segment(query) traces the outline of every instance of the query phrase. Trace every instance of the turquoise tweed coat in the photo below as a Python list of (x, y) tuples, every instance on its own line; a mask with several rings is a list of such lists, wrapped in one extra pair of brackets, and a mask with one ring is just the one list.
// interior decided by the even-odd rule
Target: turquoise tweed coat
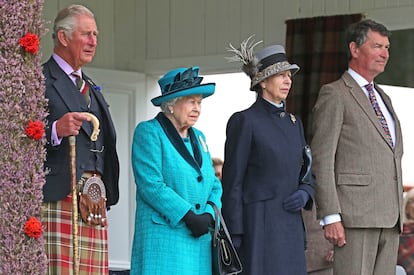
[(207, 201), (212, 201), (221, 209), (221, 198), (222, 190), (221, 183), (215, 176), (210, 154), (203, 133), (192, 127), (188, 129), (194, 145), (191, 146), (190, 137), (186, 140), (179, 137), (178, 133), (168, 119), (161, 113), (154, 119), (139, 123), (135, 130), (132, 147), (132, 165), (137, 189), (136, 196), (136, 208), (135, 227), (131, 263), (131, 274), (136, 275), (148, 274), (155, 275), (176, 274), (187, 275), (211, 275), (211, 235), (207, 234), (195, 239), (182, 220), (184, 216), (190, 209), (197, 214), (208, 212), (214, 217), (214, 211)]

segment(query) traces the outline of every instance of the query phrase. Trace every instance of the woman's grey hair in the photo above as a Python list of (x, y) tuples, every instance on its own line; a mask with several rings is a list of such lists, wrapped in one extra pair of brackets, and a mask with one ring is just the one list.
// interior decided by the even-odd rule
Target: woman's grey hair
[(380, 34), (385, 37), (390, 37), (391, 33), (383, 24), (376, 22), (370, 19), (366, 19), (352, 24), (348, 27), (346, 34), (347, 50), (347, 56), (349, 61), (352, 57), (349, 47), (350, 42), (356, 42), (357, 47), (359, 47), (365, 43), (367, 39), (367, 35), (369, 30), (376, 32)]
[(181, 97), (176, 97), (178, 98), (174, 98), (170, 100), (164, 102), (160, 104), (160, 107), (163, 113), (167, 114), (171, 114), (170, 108), (168, 107), (174, 106), (176, 103)]
[(60, 11), (54, 21), (53, 33), (52, 36), (55, 46), (58, 45), (58, 39), (57, 35), (58, 31), (63, 30), (68, 37), (72, 39), (72, 32), (76, 29), (77, 19), (78, 16), (85, 15), (94, 18), (94, 14), (87, 8), (81, 5), (70, 5)]

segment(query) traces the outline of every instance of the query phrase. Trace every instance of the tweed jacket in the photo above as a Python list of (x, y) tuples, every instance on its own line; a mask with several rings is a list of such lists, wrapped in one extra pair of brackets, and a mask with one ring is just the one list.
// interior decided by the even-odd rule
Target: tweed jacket
[[(62, 199), (70, 193), (71, 187), (69, 151), (69, 147), (68, 138), (64, 138), (59, 146), (52, 146), (51, 141), (52, 123), (68, 112), (88, 112), (88, 109), (81, 94), (70, 78), (66, 74), (51, 57), (43, 66), (43, 72), (45, 77), (46, 91), (45, 95), (48, 100), (48, 104), (49, 114), (47, 118), (46, 132), (47, 142), (46, 148), (47, 152), (47, 157), (43, 168), (47, 171), (46, 179), (46, 183), (43, 188), (44, 201), (57, 201)], [(91, 79), (84, 74), (82, 75), (89, 87), (89, 91), (97, 99), (102, 115), (103, 121), (100, 121), (100, 127), (104, 132), (104, 146), (105, 150), (104, 171), (102, 178), (106, 188), (107, 202), (108, 207), (117, 203), (119, 198), (119, 162), (116, 147), (116, 137), (115, 128), (109, 110), (108, 104), (105, 100), (101, 92), (97, 90)], [(90, 135), (92, 132), (92, 127), (90, 123), (83, 123), (79, 134), (76, 138), (76, 177), (78, 181), (84, 171), (83, 165), (86, 161), (86, 154), (90, 149)]]
[(136, 196), (136, 208), (135, 229), (132, 252), (131, 265), (131, 274), (137, 275), (146, 274), (156, 275), (173, 274), (194, 274), (211, 275), (211, 234), (205, 234), (198, 238), (194, 238), (182, 219), (190, 209), (196, 214), (209, 213), (214, 217), (214, 211), (207, 201), (212, 201), (221, 209), (221, 198), (222, 190), (221, 183), (215, 175), (210, 154), (203, 133), (192, 127), (189, 131), (194, 146), (189, 150), (190, 139), (183, 141), (173, 125), (161, 112), (155, 119), (139, 123), (135, 130), (132, 148), (132, 165), (137, 189)]
[(403, 187), (402, 182), (401, 160), (403, 153), (403, 143), (400, 123), (389, 98), (380, 87), (375, 86), (395, 121), (395, 128), (396, 138), (394, 148), (387, 143), (386, 137), (369, 100), (357, 83), (348, 72), (345, 72), (340, 79), (322, 87), (317, 101), (314, 107), (313, 130), (314, 134), (312, 142), (313, 156), (313, 167), (316, 178), (316, 193), (317, 215), (319, 219), (331, 214), (339, 213), (345, 227), (358, 228), (391, 228), (397, 224), (402, 228), (401, 216)]

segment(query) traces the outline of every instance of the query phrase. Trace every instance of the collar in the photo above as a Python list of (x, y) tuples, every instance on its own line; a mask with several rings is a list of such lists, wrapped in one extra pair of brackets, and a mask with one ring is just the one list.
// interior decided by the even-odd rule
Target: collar
[(350, 68), (348, 68), (348, 72), (351, 76), (358, 84), (360, 87), (364, 87), (365, 85), (369, 84), (369, 82), (359, 74), (357, 72)]
[(160, 124), (166, 135), (173, 145), (183, 158), (201, 174), (202, 159), (200, 149), (194, 131), (191, 127), (188, 130), (189, 137), (191, 141), (192, 148), (193, 150), (194, 158), (187, 149), (181, 137), (176, 129), (170, 120), (161, 112), (156, 116), (156, 119)]
[[(52, 56), (58, 65), (66, 74), (72, 78), (75, 78), (70, 74), (75, 71), (74, 70), (65, 60), (55, 53), (54, 52)], [(79, 70), (76, 71), (78, 74), (82, 76), (82, 72), (80, 68)]]

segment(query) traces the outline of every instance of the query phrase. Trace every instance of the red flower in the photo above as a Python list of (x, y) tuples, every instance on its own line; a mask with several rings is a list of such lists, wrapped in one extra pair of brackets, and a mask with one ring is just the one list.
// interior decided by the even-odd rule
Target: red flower
[(33, 122), (34, 121), (30, 120), (25, 130), (26, 135), (36, 140), (40, 140), (43, 137), (44, 133), (44, 126), (42, 122), (38, 120)]
[(30, 53), (35, 54), (38, 52), (40, 41), (39, 43), (39, 39), (37, 35), (31, 33), (27, 33), (26, 35), (19, 40), (19, 44), (26, 49), (25, 50), (25, 51)]
[(40, 221), (35, 217), (31, 216), (29, 219), (25, 224), (24, 228), (25, 234), (29, 237), (37, 238), (41, 237), (42, 233), (42, 225)]

